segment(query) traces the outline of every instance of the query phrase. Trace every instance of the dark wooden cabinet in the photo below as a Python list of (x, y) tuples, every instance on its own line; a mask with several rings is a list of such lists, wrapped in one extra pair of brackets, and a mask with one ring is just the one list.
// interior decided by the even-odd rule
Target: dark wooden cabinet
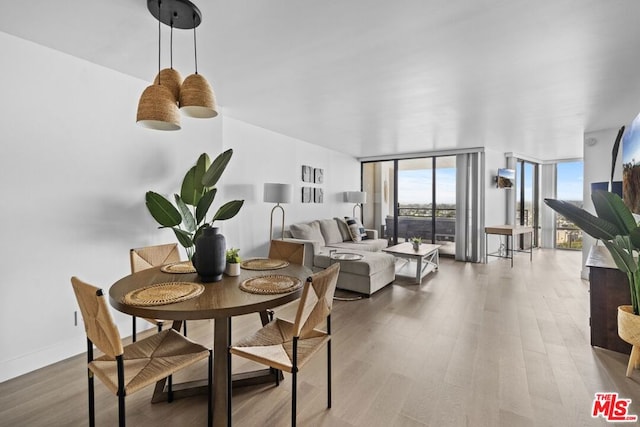
[(617, 307), (621, 305), (630, 305), (630, 292), (627, 275), (618, 269), (605, 246), (593, 246), (585, 265), (590, 268), (589, 278), (590, 284), (590, 315), (591, 345), (600, 347), (626, 354), (630, 354), (632, 346), (619, 338), (617, 331)]

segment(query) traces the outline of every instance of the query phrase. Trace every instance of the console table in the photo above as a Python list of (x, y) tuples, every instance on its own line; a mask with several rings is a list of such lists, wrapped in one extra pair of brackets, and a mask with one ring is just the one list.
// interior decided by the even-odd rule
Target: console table
[[(529, 226), (499, 225), (495, 226), (491, 226), (485, 227), (485, 263), (487, 263), (489, 255), (502, 258), (509, 258), (511, 261), (511, 267), (513, 267), (513, 252), (528, 252), (530, 255), (530, 261), (532, 261), (532, 254), (533, 236), (534, 228)], [(507, 236), (507, 243), (506, 256), (493, 254), (488, 254), (488, 235), (492, 235)], [(516, 250), (514, 241), (515, 236), (522, 235), (525, 234), (530, 234), (531, 238), (531, 244), (528, 250)], [(511, 246), (509, 246), (509, 241), (511, 242)]]

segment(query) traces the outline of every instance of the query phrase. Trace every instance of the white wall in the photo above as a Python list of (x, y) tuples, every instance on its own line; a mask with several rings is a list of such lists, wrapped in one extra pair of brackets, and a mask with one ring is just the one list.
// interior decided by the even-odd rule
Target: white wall
[[(301, 184), (297, 174), (302, 163), (325, 168), (325, 205), (303, 205), (297, 202), (287, 207), (287, 222), (316, 217), (327, 217), (351, 209), (345, 204), (336, 202), (338, 192), (359, 186), (359, 165), (355, 159), (224, 117), (208, 120), (183, 118), (183, 129), (176, 132), (159, 132), (141, 128), (134, 124), (138, 97), (148, 83), (0, 32), (0, 47), (3, 53), (1, 125), (3, 153), (0, 157), (0, 189), (3, 199), (0, 211), (2, 279), (0, 285), (0, 382), (84, 351), (86, 345), (82, 324), (74, 326), (74, 313), (78, 308), (68, 279), (73, 275), (105, 288), (129, 272), (128, 250), (133, 247), (176, 241), (170, 230), (159, 230), (144, 206), (144, 195), (147, 189), (170, 195), (178, 191), (183, 175), (202, 151), (214, 156), (229, 146), (235, 149), (234, 157), (221, 182), (221, 190), (213, 207), (230, 198), (243, 197), (248, 201), (239, 215), (222, 226), (229, 245), (240, 247), (245, 255), (264, 254), (268, 232), (268, 217), (271, 206), (262, 203), (262, 182), (273, 180)], [(114, 313), (123, 336), (130, 334), (130, 317)]]
[[(600, 131), (584, 133), (584, 169), (583, 192), (584, 209), (594, 214), (595, 212), (591, 198), (591, 192), (590, 185), (594, 182), (605, 182), (610, 180), (611, 168), (611, 157), (612, 149), (619, 129), (606, 129)], [(595, 239), (583, 232), (583, 261), (582, 265), (584, 266), (590, 249), (595, 243)], [(616, 169), (614, 175), (614, 180), (618, 181), (622, 180), (622, 146), (621, 144), (616, 163)], [(583, 267), (581, 275), (584, 279), (588, 279), (588, 269)]]

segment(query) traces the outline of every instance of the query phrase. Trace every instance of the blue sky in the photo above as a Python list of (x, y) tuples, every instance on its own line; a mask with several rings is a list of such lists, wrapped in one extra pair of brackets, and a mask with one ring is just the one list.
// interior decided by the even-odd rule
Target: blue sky
[(557, 169), (557, 198), (561, 200), (582, 200), (583, 196), (583, 162), (567, 162), (565, 163), (559, 163)]
[[(398, 174), (399, 193), (399, 200), (400, 204), (418, 203), (427, 204), (431, 203), (432, 170), (427, 168), (422, 170), (400, 170)], [(583, 169), (582, 162), (567, 162), (558, 164), (557, 177), (557, 198), (563, 200), (582, 200), (583, 184)], [(436, 192), (439, 203), (455, 204), (455, 189), (456, 185), (455, 168), (437, 168), (437, 184)], [(528, 184), (525, 189), (527, 195), (531, 194), (531, 173), (526, 173), (525, 180)], [(525, 172), (531, 172), (531, 168), (525, 168)]]
[(622, 141), (622, 158), (623, 164), (630, 163), (636, 163), (640, 162), (640, 113), (633, 121), (631, 125), (625, 129)]
[[(431, 203), (432, 169), (423, 169), (421, 170), (400, 170), (398, 173), (399, 195), (399, 203), (403, 204), (416, 203), (428, 204)], [(436, 180), (437, 184), (436, 195), (438, 203), (455, 204), (455, 190), (456, 186), (455, 175), (456, 173), (455, 168), (438, 168), (436, 172), (437, 176)]]

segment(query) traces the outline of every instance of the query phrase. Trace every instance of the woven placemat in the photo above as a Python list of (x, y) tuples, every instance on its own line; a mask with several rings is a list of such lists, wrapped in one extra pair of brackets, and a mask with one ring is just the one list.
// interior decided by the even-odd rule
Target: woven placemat
[(196, 272), (195, 268), (191, 261), (181, 261), (183, 262), (178, 262), (170, 264), (165, 265), (161, 267), (161, 271), (166, 273), (183, 274), (192, 273)]
[(241, 268), (249, 270), (274, 270), (284, 268), (288, 266), (289, 262), (282, 260), (273, 259), (267, 258), (255, 258), (247, 260), (241, 262)]
[(249, 293), (262, 294), (271, 294), (288, 293), (299, 289), (302, 285), (302, 281), (296, 277), (281, 275), (273, 275), (269, 276), (256, 277), (244, 280), (240, 285), (240, 289)]
[(137, 306), (151, 306), (169, 304), (184, 301), (195, 297), (201, 294), (204, 290), (204, 285), (191, 282), (168, 282), (149, 286), (129, 292), (122, 298), (125, 304)]

